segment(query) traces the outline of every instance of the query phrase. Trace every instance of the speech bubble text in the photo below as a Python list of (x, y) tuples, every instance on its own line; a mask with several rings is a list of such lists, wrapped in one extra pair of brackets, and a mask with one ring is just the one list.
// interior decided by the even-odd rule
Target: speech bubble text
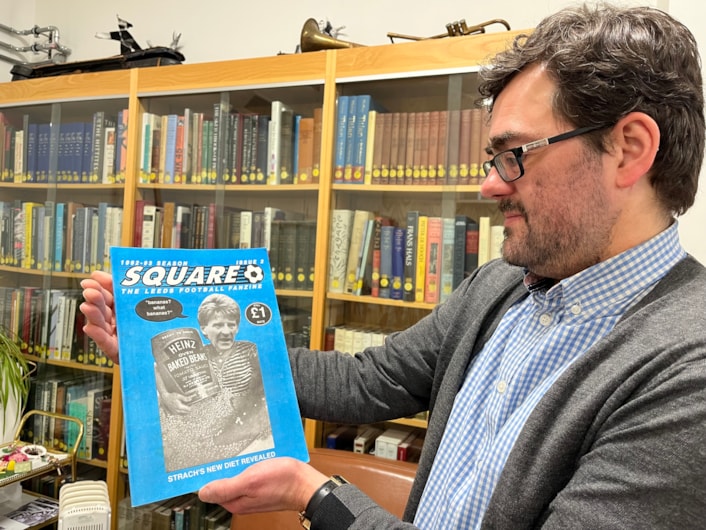
[(142, 319), (155, 322), (162, 322), (178, 318), (187, 318), (182, 314), (183, 306), (178, 300), (167, 297), (152, 297), (140, 301), (135, 308), (136, 312)]

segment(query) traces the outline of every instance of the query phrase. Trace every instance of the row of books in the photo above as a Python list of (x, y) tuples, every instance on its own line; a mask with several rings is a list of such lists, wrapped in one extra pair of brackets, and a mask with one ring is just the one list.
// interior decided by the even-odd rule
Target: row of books
[(182, 113), (161, 115), (145, 112), (142, 116), (142, 139), (140, 155), (140, 182), (146, 183), (182, 184), (186, 183), (207, 184), (314, 184), (318, 182), (321, 145), (321, 108), (315, 109), (311, 117), (302, 116), (280, 100), (271, 101), (270, 113), (225, 111), (220, 103), (215, 103), (211, 114), (185, 108)]
[(131, 498), (127, 496), (118, 502), (117, 525), (118, 530), (226, 530), (230, 528), (231, 514), (218, 505), (203, 503), (196, 494), (189, 494), (157, 503), (152, 503), (135, 507), (131, 506)]
[(76, 364), (109, 367), (113, 364), (88, 336), (83, 333), (84, 317), (78, 308), (82, 299), (81, 291), (68, 289), (42, 289), (33, 286), (17, 287), (1, 286), (0, 291), (0, 327), (16, 338), (23, 352), (44, 359), (68, 361)]
[(372, 328), (368, 327), (364, 328), (343, 325), (326, 327), (324, 339), (324, 350), (327, 351), (335, 350), (353, 355), (366, 349), (364, 348), (382, 345), (389, 331), (378, 328)]
[[(35, 409), (65, 414), (79, 419), (83, 424), (83, 435), (79, 443), (77, 457), (84, 459), (107, 460), (111, 406), (112, 382), (104, 377), (84, 373), (74, 376), (68, 376), (64, 373), (54, 373), (36, 380), (32, 384), (28, 401)], [(49, 448), (64, 452), (69, 452), (76, 442), (79, 430), (75, 423), (45, 416), (37, 415), (34, 420), (33, 431), (27, 434), (27, 439)]]
[(101, 202), (94, 206), (75, 202), (61, 202), (47, 201), (43, 203), (17, 200), (12, 202), (0, 201), (0, 264), (47, 271), (88, 273), (94, 270), (110, 270), (109, 249), (111, 245), (119, 245), (122, 225), (122, 207), (111, 205), (106, 202)]
[(502, 227), (491, 227), (489, 217), (481, 217), (478, 222), (464, 215), (447, 218), (425, 215), (419, 211), (408, 211), (405, 226), (396, 226), (393, 220), (366, 210), (337, 209), (332, 212), (328, 288), (330, 292), (430, 303), (442, 303), (469, 273), (492, 258), (498, 257), (503, 236)]
[(53, 124), (33, 122), (29, 115), (24, 115), (21, 123), (12, 123), (0, 112), (0, 138), (5, 148), (0, 150), (0, 181), (20, 183), (41, 183), (54, 182), (77, 183), (107, 183), (124, 182), (126, 165), (128, 112), (125, 108), (114, 115), (104, 111), (95, 112), (91, 120), (61, 123), (57, 136), (57, 157), (55, 173), (50, 166), (52, 133)]
[(306, 220), (301, 213), (270, 207), (255, 211), (243, 209), (228, 208), (218, 217), (215, 202), (204, 205), (168, 202), (158, 205), (139, 199), (136, 204), (135, 228), (133, 246), (145, 248), (256, 248), (263, 247), (268, 249), (272, 275), (276, 289), (312, 290), (313, 284), (316, 232), (316, 221)]
[(385, 112), (378, 107), (370, 95), (344, 96), (338, 97), (337, 106), (333, 182), (355, 184), (429, 185), (444, 184), (456, 185), (479, 184), (484, 176), (482, 164), (488, 157), (485, 152), (488, 122), (486, 110), (480, 108), (411, 112)]
[(386, 429), (375, 425), (371, 426), (367, 425), (358, 426), (344, 425), (334, 429), (326, 435), (326, 447), (331, 449), (346, 450), (359, 453), (370, 454), (380, 458), (413, 462), (418, 462), (424, 438), (424, 432), (419, 429), (400, 425)]

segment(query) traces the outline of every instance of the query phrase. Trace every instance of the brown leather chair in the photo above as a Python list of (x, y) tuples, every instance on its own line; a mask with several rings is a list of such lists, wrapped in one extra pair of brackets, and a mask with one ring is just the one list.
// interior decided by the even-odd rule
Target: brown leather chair
[[(398, 516), (402, 516), (417, 468), (416, 464), (400, 461), (385, 459), (366, 454), (355, 453), (348, 451), (319, 448), (310, 449), (310, 464), (326, 475), (339, 474), (358, 487), (385, 509)], [(232, 519), (231, 530), (294, 530), (301, 529), (295, 512), (273, 512), (269, 513), (246, 515), (234, 515)]]

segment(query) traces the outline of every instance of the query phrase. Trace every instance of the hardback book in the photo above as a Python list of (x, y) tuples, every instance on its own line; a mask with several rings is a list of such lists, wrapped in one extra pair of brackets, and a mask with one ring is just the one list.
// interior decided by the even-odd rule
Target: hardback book
[(299, 123), (299, 134), (297, 139), (298, 161), (295, 171), (295, 180), (297, 184), (311, 184), (313, 179), (312, 173), (314, 165), (314, 127), (315, 123), (313, 117), (302, 117)]
[(461, 109), (450, 109), (448, 112), (448, 120), (447, 139), (446, 143), (447, 147), (447, 161), (446, 159), (447, 174), (446, 183), (454, 185), (459, 183), (460, 142)]
[(347, 209), (334, 209), (332, 213), (330, 236), (330, 255), (328, 275), (328, 290), (333, 293), (343, 293), (345, 288), (349, 248), (350, 244), (353, 225), (354, 211)]
[(348, 258), (346, 272), (346, 279), (344, 292), (353, 294), (355, 290), (356, 280), (361, 256), (360, 251), (364, 243), (365, 233), (368, 221), (374, 219), (374, 212), (365, 210), (356, 210), (354, 215), (350, 243), (348, 251)]
[(387, 184), (398, 184), (398, 172), (397, 170), (400, 159), (399, 153), (400, 135), (400, 120), (401, 112), (393, 112), (391, 115), (390, 136), (389, 159), (388, 179)]
[(478, 244), (478, 267), (486, 263), (491, 260), (490, 251), (491, 240), (490, 229), (490, 218), (486, 216), (479, 217)]
[(418, 220), (420, 213), (418, 210), (412, 210), (407, 212), (406, 219), (406, 233), (405, 242), (404, 265), (403, 300), (408, 301), (415, 301), (416, 259), (417, 233)]
[(392, 279), (390, 293), (390, 299), (403, 300), (403, 294), (404, 261), (405, 241), (405, 228), (399, 227), (395, 227), (393, 233), (392, 262)]
[(391, 218), (383, 216), (376, 216), (374, 226), (372, 252), (372, 260), (370, 274), (370, 295), (374, 297), (380, 297), (380, 289), (382, 250), (381, 246), (382, 232), (382, 227), (385, 226), (393, 225), (393, 221)]
[(314, 120), (314, 135), (313, 156), (312, 179), (312, 184), (316, 184), (319, 183), (321, 171), (320, 164), (322, 140), (322, 133), (323, 111), (322, 107), (316, 107), (313, 112)]
[(460, 116), (459, 143), (458, 184), (463, 185), (471, 184), (470, 170), (472, 143), (472, 109), (462, 109)]
[(131, 398), (123, 402), (131, 496), (133, 507), (193, 492), (212, 480), (234, 476), (256, 462), (283, 456), (309, 461), (266, 249), (141, 249), (115, 246), (111, 250), (118, 342), (121, 355), (120, 372), (122, 394)]
[(480, 184), (480, 175), (481, 147), (479, 138), (481, 137), (481, 128), (482, 112), (480, 108), (473, 108), (471, 111), (470, 152), (469, 171), (469, 180), (470, 184)]
[(392, 280), (393, 251), (395, 226), (391, 225), (381, 226), (380, 259), (380, 270), (379, 289), (378, 296), (381, 298), (391, 298)]
[(443, 222), (441, 217), (430, 216), (427, 222), (427, 244), (426, 248), (427, 262), (425, 281), (425, 302), (435, 304), (439, 302), (440, 287), (441, 281), (442, 247), (442, 240)]
[(441, 284), (439, 295), (439, 301), (443, 302), (447, 300), (453, 290), (455, 237), (455, 218), (445, 216), (442, 220), (442, 235), (441, 258)]
[(427, 266), (427, 235), (428, 221), (429, 217), (425, 215), (418, 216), (417, 237), (416, 263), (415, 270), (415, 302), (424, 302), (425, 296), (425, 290)]
[[(385, 125), (390, 115), (383, 113), (377, 113), (375, 120), (375, 127), (372, 151), (372, 172), (370, 182), (370, 184), (380, 184), (381, 182), (383, 155), (383, 146)], [(368, 125), (370, 126), (372, 122)]]
[(344, 179), (344, 175), (348, 126), (348, 122), (349, 96), (342, 95), (338, 97), (336, 113), (336, 130), (334, 158), (334, 183), (343, 183)]
[(346, 183), (351, 183), (353, 176), (353, 167), (354, 153), (356, 149), (356, 141), (358, 113), (357, 109), (361, 96), (353, 95), (349, 96), (346, 127), (343, 180)]
[[(291, 156), (291, 149), (286, 149), (285, 142), (290, 141), (291, 143), (293, 121), (292, 123), (293, 111), (280, 100), (274, 100), (271, 104), (271, 115), (268, 130), (268, 138), (267, 149), (268, 153), (267, 172), (268, 184), (280, 184), (284, 167), (287, 167), (285, 183), (292, 183), (291, 165), (292, 161)], [(285, 155), (289, 155), (289, 159), (285, 161)], [(284, 117), (286, 112), (287, 118)]]

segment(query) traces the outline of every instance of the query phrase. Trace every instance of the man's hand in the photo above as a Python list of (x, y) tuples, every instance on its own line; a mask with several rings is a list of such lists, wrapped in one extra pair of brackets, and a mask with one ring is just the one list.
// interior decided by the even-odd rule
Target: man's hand
[(316, 490), (328, 480), (326, 476), (307, 464), (293, 458), (279, 457), (254, 464), (240, 474), (231, 478), (216, 480), (202, 487), (199, 491), (199, 497), (203, 502), (220, 504), (232, 513), (243, 514), (274, 511), (303, 511)]
[(98, 347), (111, 359), (116, 363), (118, 362), (118, 346), (115, 322), (112, 278), (110, 274), (100, 271), (94, 271), (89, 279), (84, 279), (81, 284), (85, 301), (80, 306), (80, 310), (86, 317), (86, 323), (83, 328), (84, 332), (95, 341)]

